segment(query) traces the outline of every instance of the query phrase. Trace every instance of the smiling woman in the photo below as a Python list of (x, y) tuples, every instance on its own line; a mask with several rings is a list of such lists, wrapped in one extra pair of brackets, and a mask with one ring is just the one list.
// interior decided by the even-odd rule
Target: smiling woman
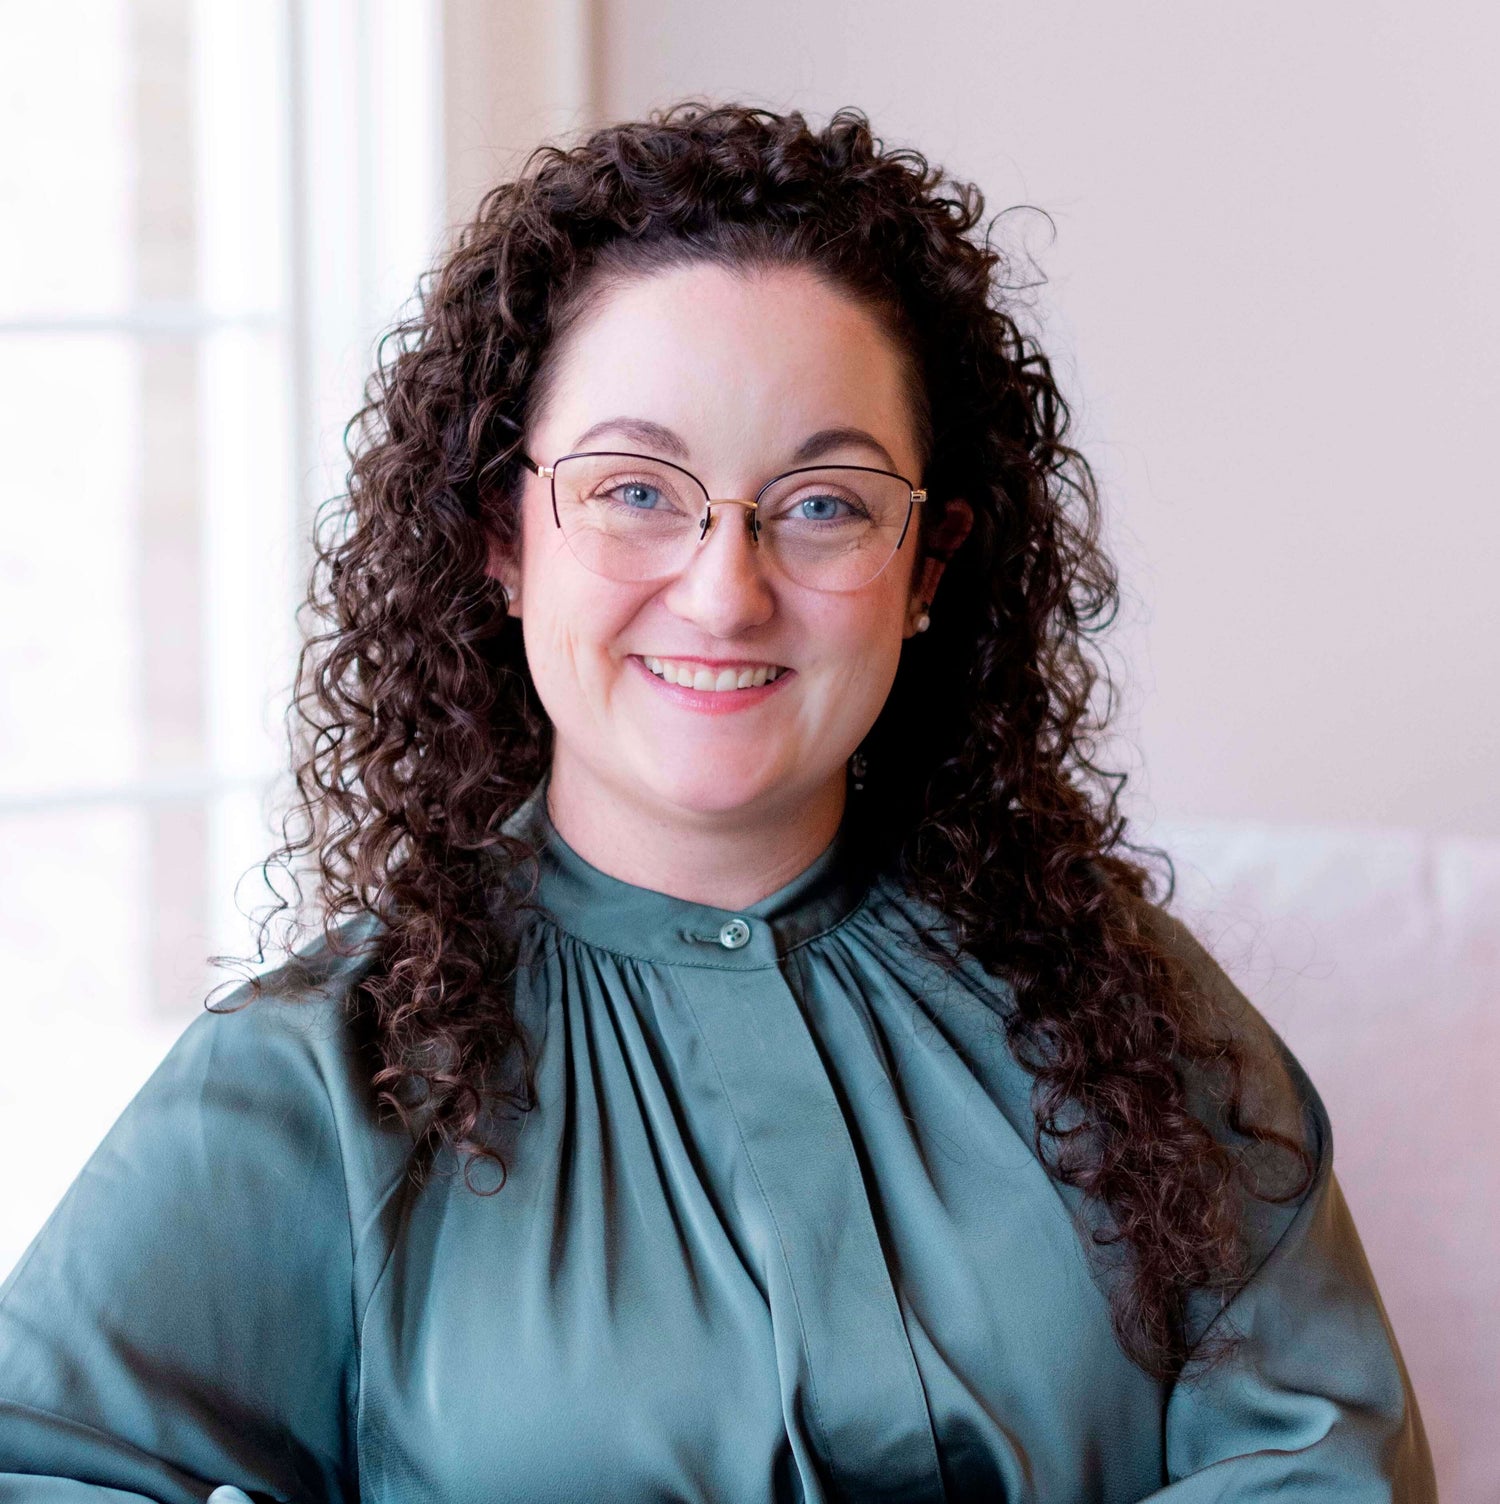
[[(930, 548), (918, 569), (918, 530), (909, 521), (920, 494), (906, 478), (926, 468), (906, 375), (909, 358), (872, 310), (804, 267), (690, 262), (591, 289), (587, 316), (573, 320), (530, 400), (529, 450), (564, 457), (533, 470), (519, 497), (520, 548), (494, 546), (489, 568), (508, 588), (510, 614), (523, 622), (527, 666), (553, 729), (549, 806), (559, 831), (578, 854), (622, 879), (726, 909), (753, 902), (807, 866), (832, 840), (845, 808), (845, 767), (888, 700), (902, 652), (943, 573)], [(961, 545), (973, 514), (964, 500), (949, 497), (942, 522), (927, 532), (943, 554)], [(652, 454), (580, 452), (608, 441), (650, 444), (700, 469), (706, 483)], [(675, 683), (637, 671), (652, 660), (673, 664)], [(633, 403), (637, 416), (591, 421)]]
[(138, 1498), (201, 1500), (215, 1483), (274, 1498), (778, 1501), (1432, 1499), (1432, 1470), (1412, 1391), (1335, 1177), (1327, 1113), (1299, 1064), (1184, 929), (1155, 904), (1117, 813), (1118, 782), (1093, 762), (1094, 632), (1116, 601), (1094, 487), (1045, 357), (1015, 324), (977, 190), (878, 140), (854, 110), (815, 130), (800, 115), (689, 104), (539, 153), (487, 197), (391, 345), (357, 425), (349, 493), (325, 514), (300, 691), (299, 807), (277, 860), (314, 864), (316, 939), (192, 1026), (111, 1133), (0, 1298), (0, 1499), (21, 1498), (39, 1474)]

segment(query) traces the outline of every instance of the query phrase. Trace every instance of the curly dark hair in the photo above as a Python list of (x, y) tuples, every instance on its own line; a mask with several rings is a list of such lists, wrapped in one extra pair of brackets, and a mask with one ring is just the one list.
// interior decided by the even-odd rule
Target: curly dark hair
[[(362, 410), (349, 426), (349, 490), (320, 509), (309, 607), (317, 620), (303, 647), (292, 711), (297, 797), (267, 869), (291, 871), (304, 909), (310, 882), (327, 945), (343, 954), (361, 928), (370, 962), (348, 1005), (367, 1038), (380, 1109), (398, 1115), (426, 1156), (506, 1166), (487, 1128), (494, 1110), (532, 1106), (530, 1067), (507, 1079), (501, 1068), (528, 1052), (513, 1006), (514, 946), (493, 913), (496, 887), (537, 855), (502, 826), (549, 768), (553, 735), (498, 583), (485, 570), (492, 538), (509, 548), (519, 537), (518, 430), (539, 407), (558, 339), (605, 280), (692, 261), (810, 268), (874, 310), (910, 360), (916, 425), (930, 497), (918, 546), (925, 551), (944, 499), (965, 497), (976, 514), (970, 535), (948, 564), (931, 632), (908, 643), (889, 698), (866, 741), (870, 807), (909, 890), (952, 918), (951, 943), (928, 941), (945, 966), (965, 951), (1006, 984), (1008, 1042), (1034, 1078), (1035, 1149), (1056, 1179), (1082, 1190), (1095, 1215), (1086, 1242), (1115, 1272), (1110, 1296), (1117, 1340), (1139, 1367), (1164, 1378), (1209, 1355), (1189, 1319), (1203, 1292), (1225, 1300), (1244, 1279), (1243, 1194), (1284, 1201), (1305, 1190), (1314, 1166), (1299, 1137), (1253, 1119), (1247, 1071), (1268, 1061), (1271, 1046), (1239, 1037), (1150, 901), (1160, 877), (1126, 837), (1118, 776), (1097, 763), (1110, 677), (1093, 640), (1116, 613), (1118, 580), (1102, 548), (1096, 480), (1067, 438), (1071, 416), (1046, 357), (1019, 323), (1010, 262), (981, 226), (983, 195), (909, 149), (888, 149), (859, 110), (843, 109), (817, 130), (800, 114), (691, 101), (532, 154), (517, 177), (492, 189), (421, 288), (415, 313), (385, 336)], [(1268, 1150), (1296, 1161), (1297, 1184), (1272, 1196), (1248, 1168)], [(1189, 1098), (1206, 1083), (1230, 1134), (1212, 1132)]]

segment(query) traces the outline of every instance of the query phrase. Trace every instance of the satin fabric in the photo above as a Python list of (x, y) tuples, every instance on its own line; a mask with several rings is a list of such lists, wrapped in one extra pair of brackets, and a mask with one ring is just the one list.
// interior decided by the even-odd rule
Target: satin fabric
[[(411, 1190), (408, 1136), (376, 1118), (365, 1060), (342, 1008), (362, 963), (325, 957), (318, 986), (194, 1021), (112, 1129), (0, 1291), (0, 1501), (223, 1500), (522, 1501), (526, 1504), (1008, 1501), (1431, 1500), (1433, 1475), (1415, 1399), (1334, 1173), (1328, 1118), (1310, 1081), (1277, 1040), (1282, 1106), (1319, 1160), (1313, 1188), (1295, 1205), (1251, 1207), (1253, 1276), (1224, 1314), (1245, 1337), (1236, 1359), (1195, 1382), (1164, 1386), (1128, 1363), (1111, 1334), (1104, 1273), (1089, 1267), (1076, 1219), (1088, 1210), (1045, 1174), (1032, 1150), (1029, 1079), (1005, 1046), (1006, 987), (970, 961), (952, 977), (924, 955), (919, 935), (942, 918), (859, 861), (847, 831), (785, 888), (735, 914), (613, 880), (568, 848), (547, 818), (544, 783), (511, 824), (543, 845), (537, 913), (508, 914), (521, 940), (515, 1004), (537, 1057), (538, 1105), (503, 1129), (509, 1177), (495, 1195), (477, 1196), (451, 1173)], [(1180, 927), (1170, 931), (1253, 1033), (1266, 1027)]]

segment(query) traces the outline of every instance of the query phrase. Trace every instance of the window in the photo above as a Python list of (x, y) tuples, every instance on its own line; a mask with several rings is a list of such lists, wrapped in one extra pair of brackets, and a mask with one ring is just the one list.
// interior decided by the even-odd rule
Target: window
[(316, 5), (222, 5), (213, 0), (0, 0), (6, 45), (0, 115), (8, 145), (0, 164), (0, 431), (6, 460), (0, 500), (0, 952), (6, 982), (0, 1022), (7, 1068), (0, 1090), (0, 1141), (47, 1150), (9, 1149), (0, 1215), (0, 1276), (8, 1269), (113, 1119), (222, 975), (206, 963), (213, 952), (245, 954), (264, 888), (251, 869), (268, 851), (285, 756), (282, 717), (296, 657), (294, 606), (305, 588), (311, 509), (343, 485), (342, 427), (355, 410), (378, 332), (390, 323), (439, 245), (442, 195), (437, 0), (322, 0)]

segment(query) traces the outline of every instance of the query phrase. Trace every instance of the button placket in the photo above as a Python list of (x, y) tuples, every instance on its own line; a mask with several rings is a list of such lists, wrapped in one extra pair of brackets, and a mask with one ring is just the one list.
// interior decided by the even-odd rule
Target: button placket
[(838, 1483), (832, 1497), (904, 1504), (940, 1504), (945, 1495), (930, 1414), (850, 1130), (790, 979), (779, 965), (759, 970), (752, 994), (740, 978), (710, 969), (683, 991), (734, 1116), (763, 1214), (760, 1238), (788, 1417), (798, 1414), (804, 1389), (816, 1421), (816, 1447)]

